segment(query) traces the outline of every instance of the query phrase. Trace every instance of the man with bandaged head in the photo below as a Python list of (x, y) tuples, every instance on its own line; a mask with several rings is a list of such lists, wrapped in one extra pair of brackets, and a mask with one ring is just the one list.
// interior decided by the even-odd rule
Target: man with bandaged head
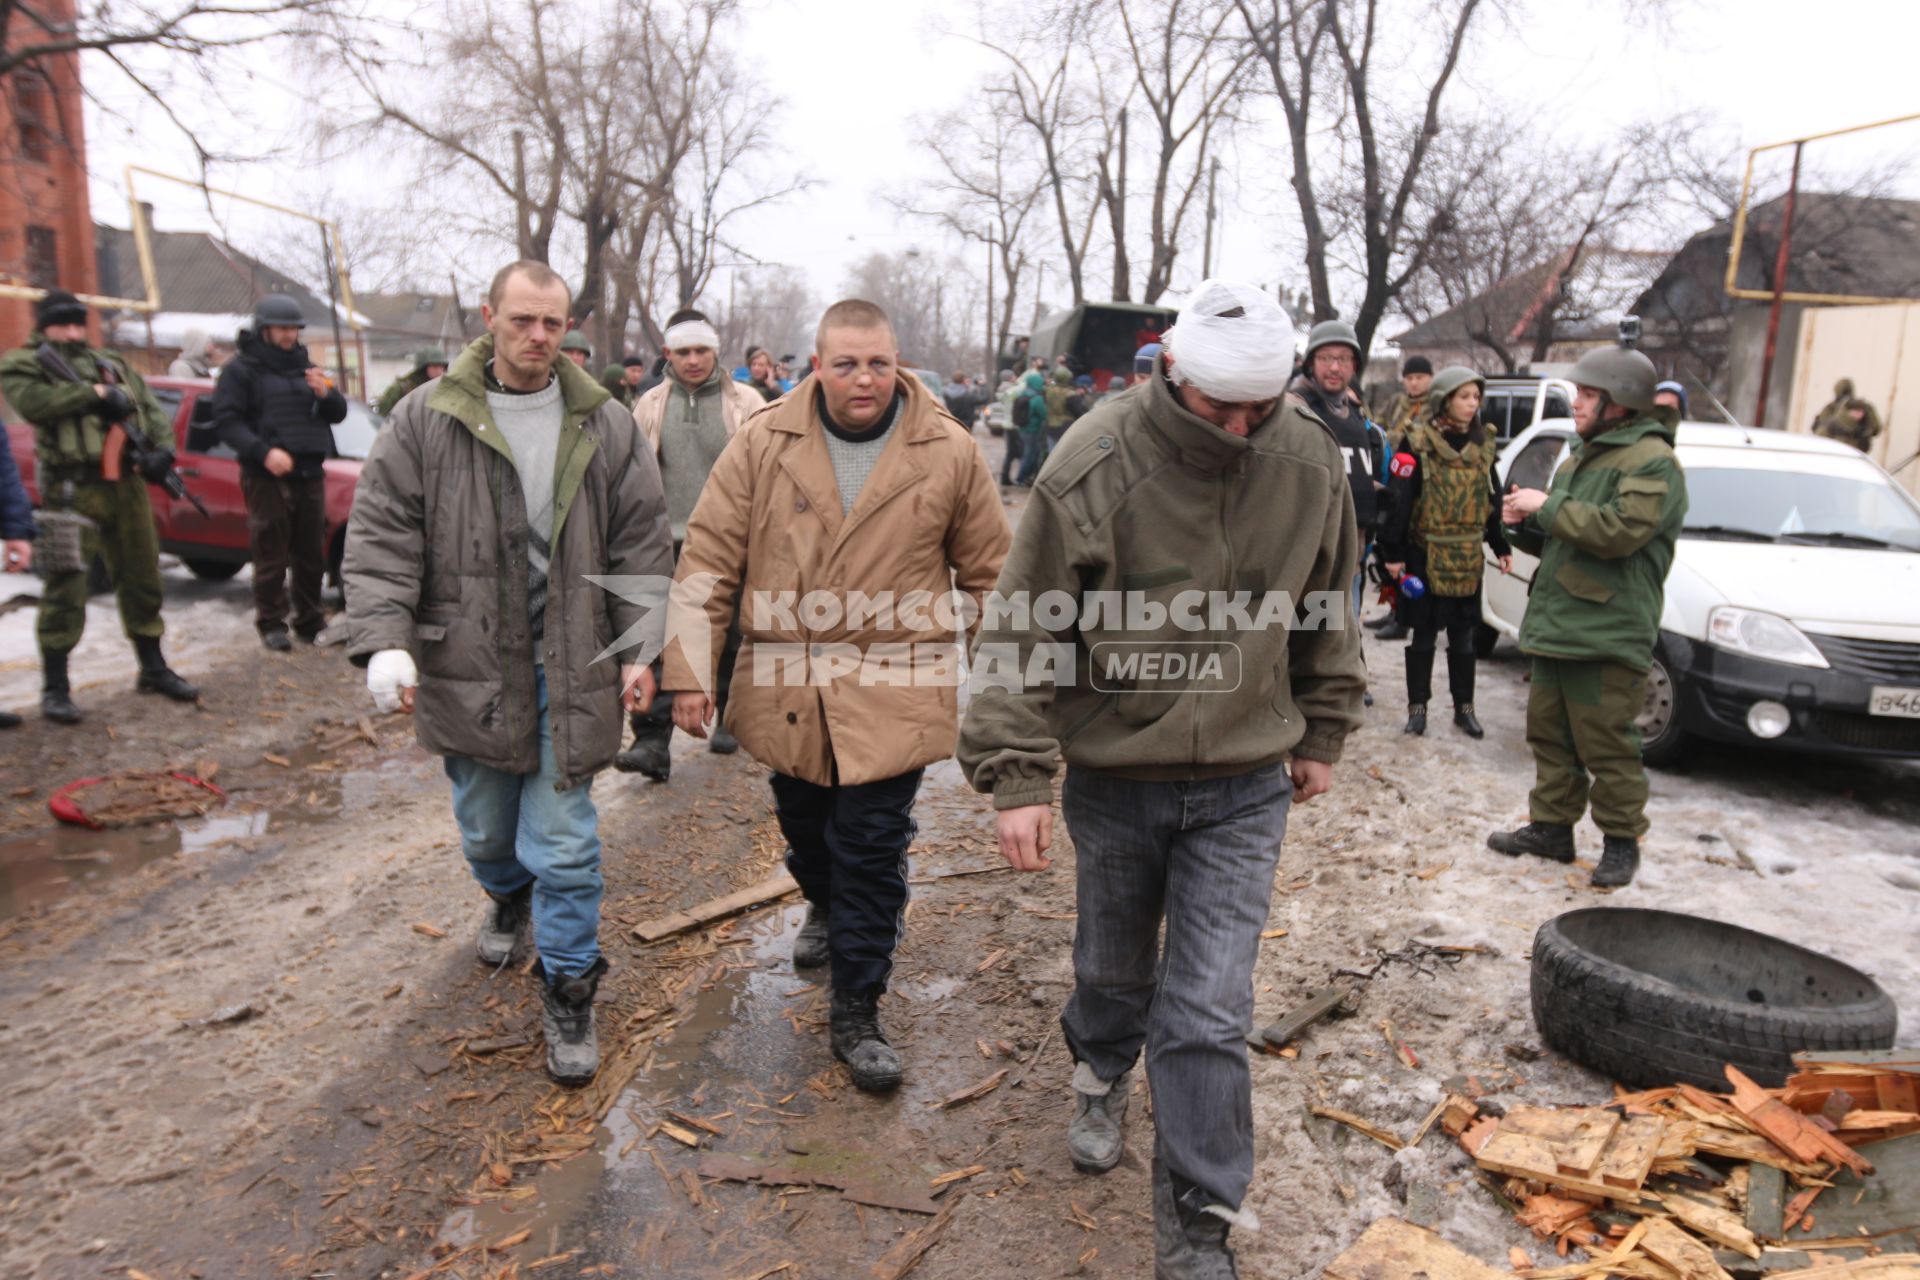
[[(1364, 677), (1344, 592), (1360, 548), (1341, 454), (1327, 427), (1286, 395), (1293, 327), (1275, 301), (1250, 285), (1208, 280), (1188, 300), (1146, 377), (1125, 397), (1099, 405), (1070, 432), (1039, 474), (973, 655), (974, 685), (959, 758), (973, 786), (994, 796), (1001, 852), (1017, 870), (1047, 869), (1054, 781), (1064, 761), (1063, 816), (1074, 841), (1078, 910), (1074, 955), (1076, 985), (1061, 1022), (1076, 1063), (1068, 1151), (1078, 1169), (1101, 1174), (1120, 1161), (1136, 1061), (1145, 1048), (1153, 1104), (1156, 1277), (1232, 1277), (1228, 1228), (1258, 1226), (1243, 1206), (1254, 1166), (1250, 1076), (1244, 1037), (1253, 1017), (1252, 975), (1290, 804), (1326, 792), (1345, 737), (1358, 724)], [(1046, 595), (1074, 599), (1078, 613), (1018, 605)]]

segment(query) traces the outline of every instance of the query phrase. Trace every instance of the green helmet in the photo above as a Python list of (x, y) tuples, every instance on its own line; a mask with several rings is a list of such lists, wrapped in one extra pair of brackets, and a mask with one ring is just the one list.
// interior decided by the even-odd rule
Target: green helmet
[(424, 374), (429, 366), (438, 365), (445, 368), (450, 362), (447, 356), (439, 348), (429, 347), (416, 351), (412, 370), (413, 374)]
[(601, 380), (605, 385), (612, 386), (624, 380), (624, 366), (620, 364), (606, 365), (601, 375)]
[(560, 345), (561, 351), (579, 351), (591, 353), (591, 343), (583, 331), (576, 329), (569, 331), (564, 337)]
[(1836, 383), (1834, 389), (1836, 398), (1848, 398), (1853, 396), (1855, 391), (1855, 385), (1850, 378), (1841, 378)]
[(1484, 395), (1486, 378), (1468, 366), (1448, 366), (1435, 375), (1427, 397), (1429, 416), (1437, 422), (1444, 417), (1446, 404), (1453, 394), (1469, 383), (1477, 384)]
[(1614, 403), (1638, 412), (1647, 412), (1653, 409), (1658, 375), (1655, 365), (1645, 354), (1628, 348), (1610, 347), (1589, 352), (1577, 362), (1568, 379), (1577, 386), (1590, 387), (1602, 392)]
[(1346, 345), (1352, 349), (1357, 362), (1361, 354), (1361, 345), (1354, 327), (1348, 322), (1340, 320), (1327, 320), (1313, 326), (1310, 331), (1307, 345), (1302, 359), (1304, 364), (1310, 365), (1317, 349), (1329, 345)]
[(1071, 371), (1061, 366), (1053, 371), (1051, 380), (1056, 385), (1072, 387), (1074, 379)]

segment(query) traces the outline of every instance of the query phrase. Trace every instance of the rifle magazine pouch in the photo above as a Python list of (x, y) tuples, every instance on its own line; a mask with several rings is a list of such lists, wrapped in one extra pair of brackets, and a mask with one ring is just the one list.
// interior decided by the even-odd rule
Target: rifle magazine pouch
[(49, 574), (79, 572), (88, 570), (84, 541), (85, 533), (98, 527), (90, 518), (72, 511), (44, 510), (36, 514), (38, 522), (34, 554), (35, 564)]

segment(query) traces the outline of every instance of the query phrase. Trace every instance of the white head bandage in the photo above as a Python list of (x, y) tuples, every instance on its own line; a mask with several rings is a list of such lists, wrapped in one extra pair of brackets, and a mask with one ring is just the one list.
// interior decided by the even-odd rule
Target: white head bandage
[(701, 347), (717, 350), (720, 336), (711, 324), (703, 320), (685, 320), (666, 329), (663, 335), (663, 348), (670, 351)]
[(1205, 280), (1195, 290), (1181, 310), (1179, 320), (1164, 336), (1165, 349), (1173, 356), (1172, 376), (1177, 382), (1190, 384), (1217, 401), (1236, 403), (1258, 402), (1278, 398), (1289, 383), (1295, 334), (1290, 319), (1273, 298), (1254, 286), (1219, 280)]

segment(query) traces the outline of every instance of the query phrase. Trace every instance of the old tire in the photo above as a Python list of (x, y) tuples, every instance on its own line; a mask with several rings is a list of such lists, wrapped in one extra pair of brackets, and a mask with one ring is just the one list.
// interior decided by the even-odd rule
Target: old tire
[(226, 581), (236, 576), (245, 565), (245, 561), (236, 562), (204, 559), (200, 558), (183, 558), (182, 563), (196, 578), (211, 581)]
[(1543, 924), (1535, 935), (1531, 966), (1533, 1020), (1546, 1043), (1569, 1058), (1631, 1086), (1656, 1087), (1682, 1082), (1720, 1091), (1727, 1087), (1724, 1065), (1732, 1064), (1765, 1086), (1779, 1085), (1791, 1070), (1795, 1051), (1851, 1051), (1892, 1048), (1898, 1016), (1891, 1000), (1870, 977), (1838, 961), (1752, 930), (1690, 916), (1653, 910), (1592, 908), (1567, 913)]

